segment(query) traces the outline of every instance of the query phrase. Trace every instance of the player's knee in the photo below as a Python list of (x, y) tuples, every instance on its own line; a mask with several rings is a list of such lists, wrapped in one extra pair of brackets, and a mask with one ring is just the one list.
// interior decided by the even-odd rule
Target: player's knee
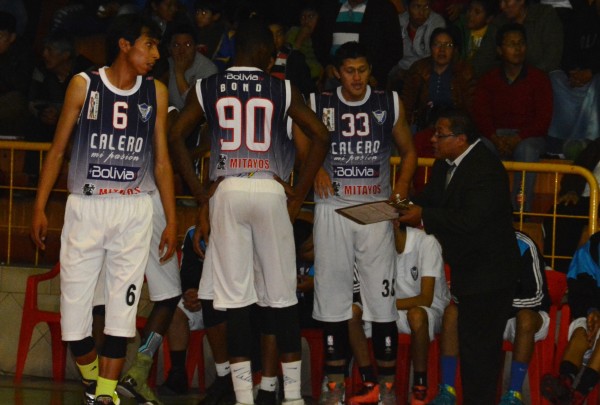
[(213, 300), (200, 300), (202, 308), (202, 314), (204, 322), (205, 328), (215, 327), (227, 321), (227, 311), (222, 311), (216, 310), (213, 305)]
[(341, 322), (326, 322), (324, 328), (323, 333), (325, 348), (325, 355), (326, 361), (334, 361), (345, 360), (349, 351), (349, 343), (347, 325), (347, 321), (343, 321)]
[(81, 357), (91, 352), (95, 349), (95, 345), (94, 341), (92, 337), (87, 337), (83, 339), (78, 341), (73, 341), (69, 343), (70, 345), (71, 351), (74, 357)]
[(535, 334), (541, 325), (542, 321), (541, 317), (537, 311), (533, 311), (528, 309), (523, 309), (518, 312), (516, 316), (516, 334), (524, 334), (522, 333), (530, 334)]
[(407, 312), (407, 319), (411, 330), (414, 331), (419, 330), (425, 327), (426, 329), (428, 326), (428, 318), (427, 313), (425, 309), (421, 307), (412, 307)]
[(353, 304), (352, 307), (352, 318), (348, 321), (351, 322), (361, 322), (362, 324), (362, 316), (363, 312), (361, 307), (360, 306), (360, 305)]
[(446, 308), (443, 315), (443, 319), (442, 322), (444, 326), (445, 329), (447, 326), (451, 328), (456, 328), (457, 326), (458, 313), (458, 309), (457, 305), (451, 304), (446, 307)]
[(127, 342), (127, 338), (123, 337), (107, 335), (102, 350), (101, 355), (108, 358), (117, 359), (124, 358), (126, 355)]
[(164, 308), (168, 310), (169, 311), (174, 312), (180, 300), (181, 296), (178, 296), (170, 298), (167, 299), (154, 302), (154, 306), (158, 308)]
[(373, 349), (376, 360), (387, 362), (396, 360), (397, 350), (397, 344), (398, 334), (397, 327), (395, 322), (384, 322), (386, 323), (372, 322), (372, 331)]

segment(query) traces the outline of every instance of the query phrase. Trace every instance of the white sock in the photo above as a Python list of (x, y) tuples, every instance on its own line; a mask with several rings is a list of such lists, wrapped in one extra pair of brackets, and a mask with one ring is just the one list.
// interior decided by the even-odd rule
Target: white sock
[(217, 376), (222, 377), (229, 375), (231, 373), (229, 361), (225, 361), (227, 362), (215, 364), (216, 368)]
[(253, 382), (250, 361), (242, 361), (244, 362), (235, 363), (231, 365), (232, 380), (237, 402), (243, 404), (254, 404), (253, 389)]
[(265, 391), (273, 392), (276, 390), (277, 384), (277, 377), (268, 377), (262, 376), (260, 385), (260, 389), (264, 390)]
[(301, 398), (301, 360), (287, 363), (282, 363), (282, 367), (284, 386), (284, 398), (287, 400), (293, 400)]

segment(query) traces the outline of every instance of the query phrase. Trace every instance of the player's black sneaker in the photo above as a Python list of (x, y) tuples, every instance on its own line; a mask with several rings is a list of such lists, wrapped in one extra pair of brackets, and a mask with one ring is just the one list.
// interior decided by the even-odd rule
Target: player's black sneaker
[(258, 405), (277, 405), (277, 396), (275, 391), (268, 391), (261, 389), (259, 389), (255, 400), (255, 404)]
[(100, 395), (95, 398), (94, 405), (119, 405), (120, 403), (119, 399), (109, 395)]
[(91, 380), (82, 379), (82, 384), (84, 385), (83, 404), (86, 405), (94, 405), (96, 396), (95, 394), (96, 386), (96, 382), (97, 381)]
[(207, 390), (205, 398), (200, 403), (200, 405), (232, 405), (236, 403), (235, 394), (233, 388), (232, 378), (230, 374), (223, 376), (217, 376), (214, 382)]
[(562, 375), (556, 376), (551, 374), (547, 374), (542, 377), (541, 386), (541, 392), (544, 397), (553, 404), (562, 405), (570, 405), (573, 392), (572, 381), (568, 378)]

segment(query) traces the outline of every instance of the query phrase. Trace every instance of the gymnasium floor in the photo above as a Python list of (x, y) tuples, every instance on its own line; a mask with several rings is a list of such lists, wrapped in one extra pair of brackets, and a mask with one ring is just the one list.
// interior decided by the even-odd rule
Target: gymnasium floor
[[(17, 386), (13, 383), (13, 376), (0, 376), (0, 405), (78, 405), (82, 404), (83, 389), (80, 383), (76, 381), (67, 381), (63, 383), (56, 383), (50, 379), (36, 378), (23, 378), (23, 382)], [(189, 395), (178, 397), (160, 397), (165, 405), (196, 405), (204, 395), (192, 390)], [(136, 405), (135, 401), (125, 398), (121, 398), (121, 405)]]

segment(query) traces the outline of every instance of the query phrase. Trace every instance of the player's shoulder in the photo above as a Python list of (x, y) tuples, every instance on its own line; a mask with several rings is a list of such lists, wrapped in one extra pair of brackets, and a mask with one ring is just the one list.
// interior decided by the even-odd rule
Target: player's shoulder
[(434, 247), (440, 247), (439, 243), (435, 236), (428, 234), (423, 230), (419, 228), (407, 227), (407, 234), (415, 240), (415, 244), (419, 245), (420, 247), (427, 246), (426, 250)]

